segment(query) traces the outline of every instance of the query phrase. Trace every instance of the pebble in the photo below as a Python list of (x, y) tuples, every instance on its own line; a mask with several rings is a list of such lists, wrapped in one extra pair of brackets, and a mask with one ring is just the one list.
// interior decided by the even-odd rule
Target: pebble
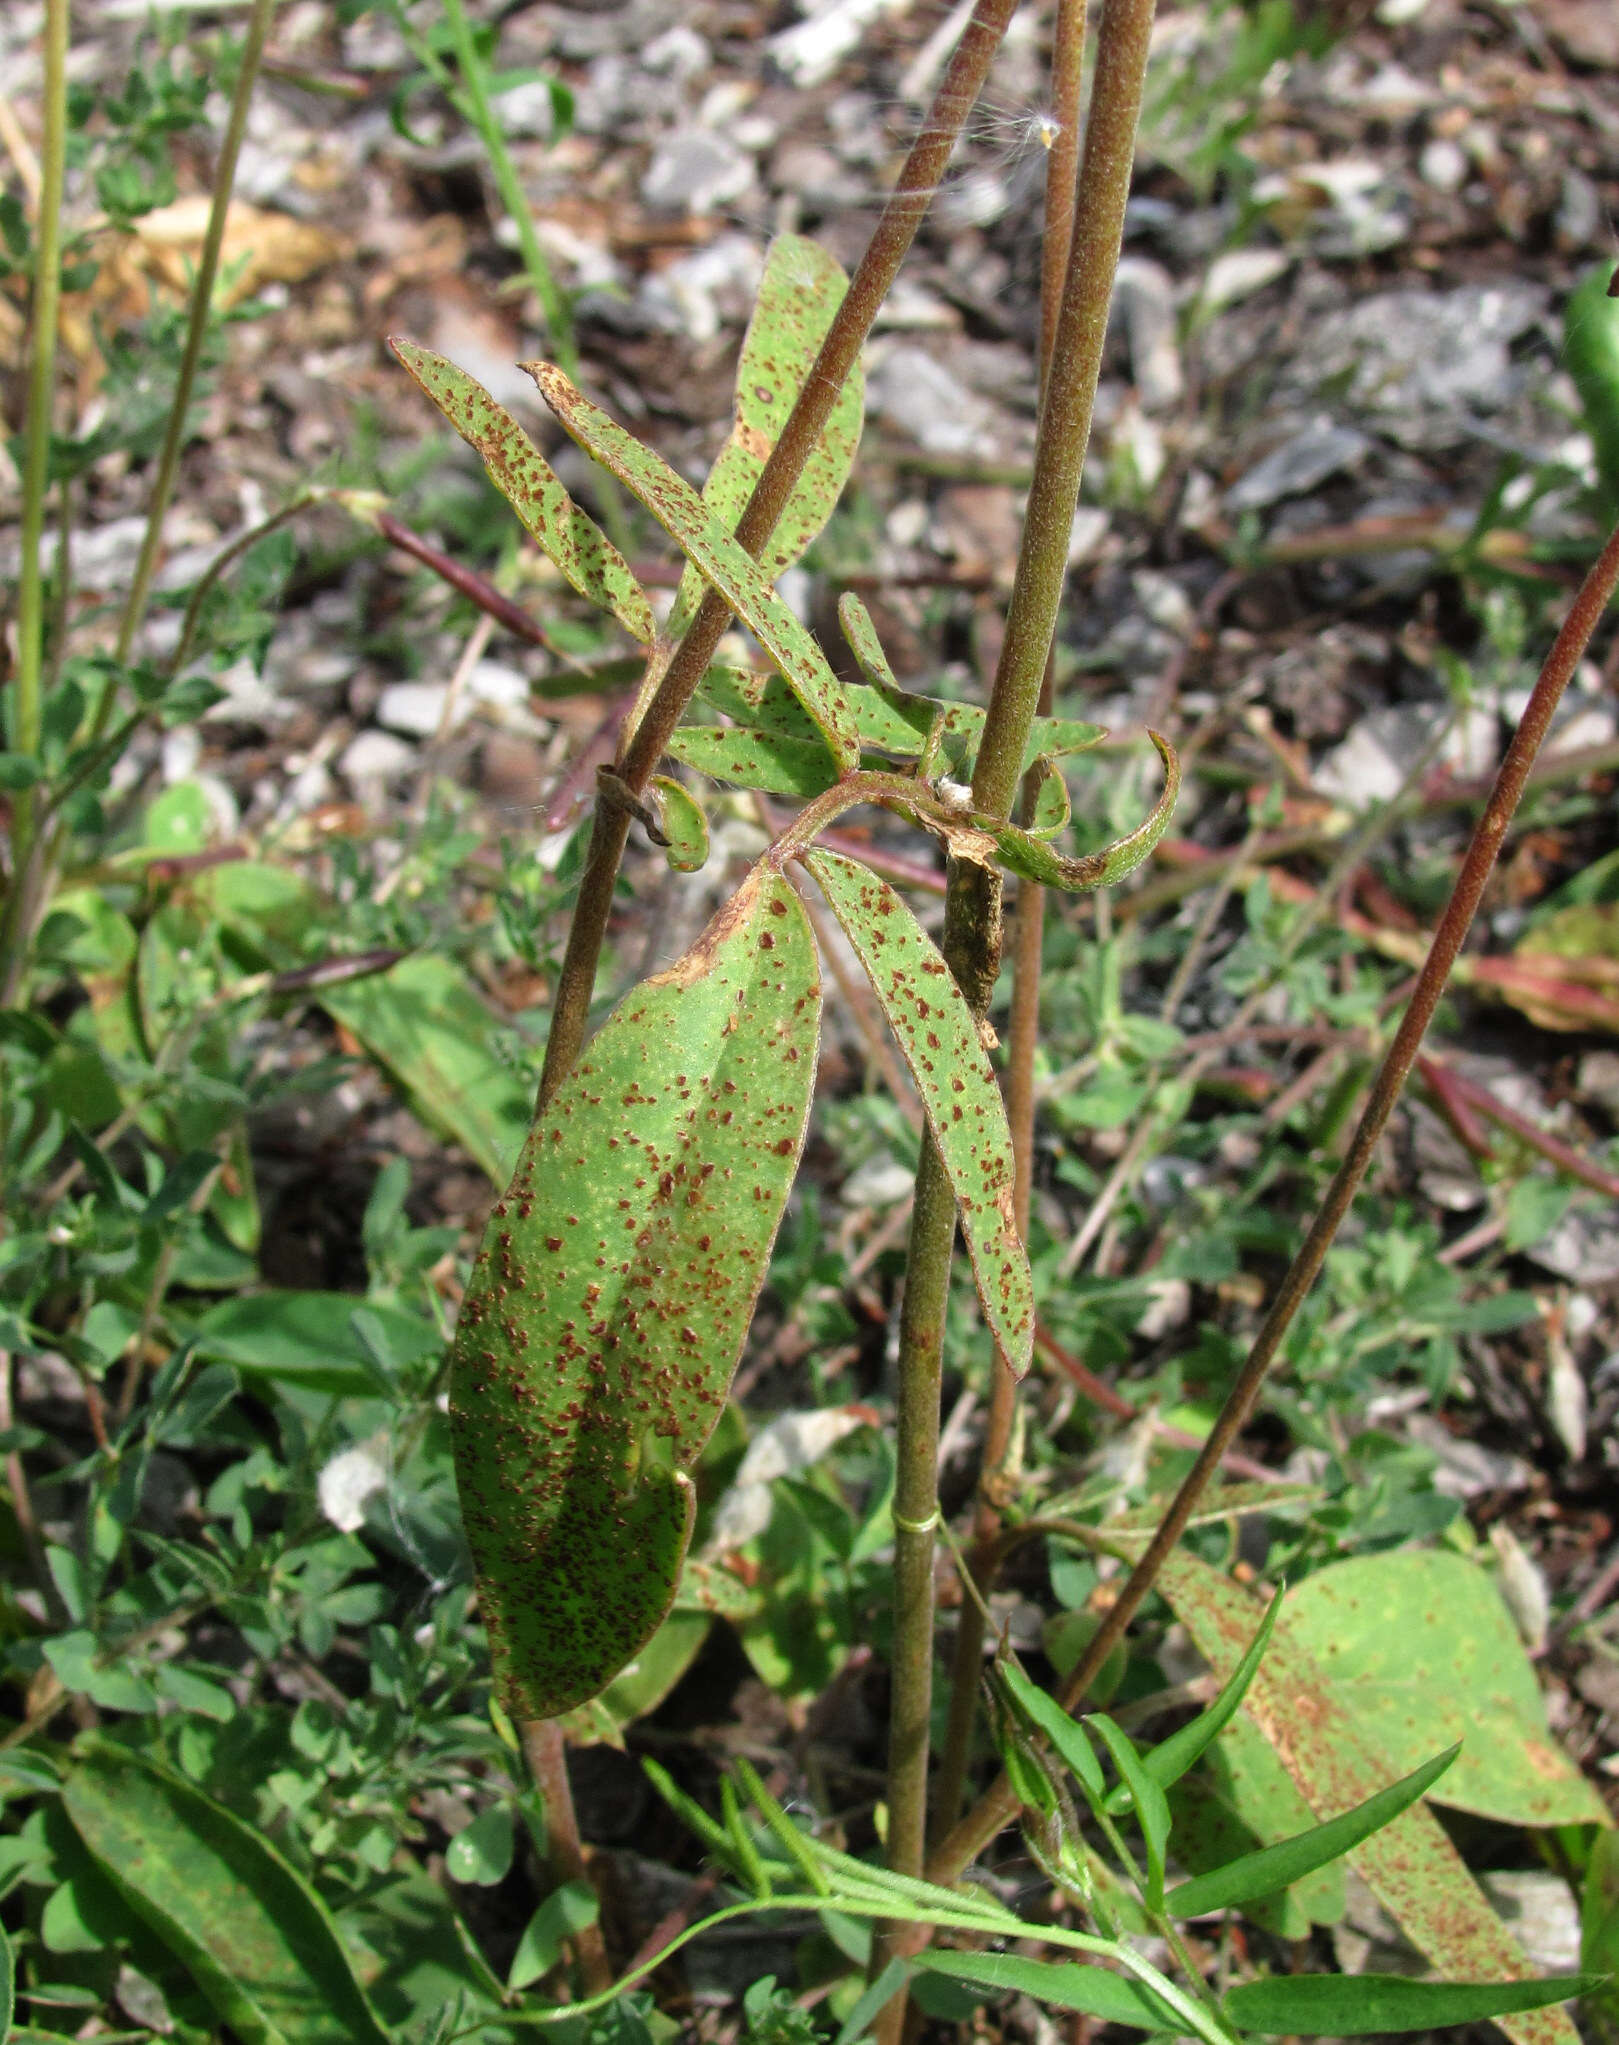
[(754, 184), (755, 170), (752, 158), (723, 135), (695, 125), (675, 130), (658, 144), (640, 186), (640, 198), (648, 207), (661, 212), (707, 213), (740, 200)]
[(1143, 407), (1150, 411), (1169, 409), (1180, 402), (1186, 384), (1177, 339), (1174, 288), (1168, 272), (1159, 264), (1147, 258), (1126, 255), (1118, 264), (1111, 315), (1122, 326), (1128, 341), (1132, 373)]
[(337, 767), (366, 808), (382, 807), (389, 785), (414, 770), (418, 762), (418, 751), (400, 738), (381, 730), (367, 730), (356, 735), (339, 758)]
[(1430, 187), (1442, 193), (1453, 194), (1459, 191), (1467, 180), (1470, 171), (1469, 158), (1456, 142), (1448, 138), (1435, 138), (1425, 145), (1419, 159), (1419, 174)]
[(898, 344), (889, 349), (868, 373), (867, 400), (869, 412), (908, 436), (927, 452), (946, 455), (988, 455), (994, 448), (991, 406), (964, 387), (949, 370), (919, 348)]
[(1322, 416), (1272, 450), (1242, 476), (1226, 493), (1226, 508), (1233, 513), (1262, 509), (1287, 498), (1307, 493), (1332, 476), (1359, 463), (1373, 445), (1366, 434)]

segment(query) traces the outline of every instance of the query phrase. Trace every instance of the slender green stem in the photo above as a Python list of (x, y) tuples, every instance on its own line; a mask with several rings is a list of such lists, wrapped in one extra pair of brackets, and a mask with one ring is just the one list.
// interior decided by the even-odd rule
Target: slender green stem
[[(41, 184), (36, 223), (22, 485), (16, 667), (8, 704), (7, 737), (11, 751), (36, 758), (40, 746), (45, 645), (43, 533), (49, 482), (56, 350), (60, 297), (61, 229), (65, 168), (66, 68), (70, 21), (70, 0), (47, 0), (44, 19)], [(17, 789), (13, 802), (11, 898), (8, 902), (6, 975), (8, 1002), (16, 987), (12, 954), (26, 943), (27, 919), (17, 914), (31, 861), (37, 813), (34, 790)]]
[(465, 101), (464, 108), (487, 152), (491, 173), (502, 202), (516, 229), (526, 271), (545, 318), (550, 354), (572, 381), (577, 381), (579, 360), (572, 318), (566, 295), (558, 285), (539, 239), (533, 213), (511, 157), (502, 128), (489, 99), (484, 65), (478, 53), (462, 0), (443, 0)]
[[(276, 0), (252, 0), (226, 129), (216, 166), (209, 218), (191, 294), (185, 343), (148, 506), (141, 549), (120, 621), (114, 659), (121, 665), (128, 662), (146, 613), (161, 548), (164, 521), (173, 491), (186, 435), (190, 405), (211, 320), (213, 298), (238, 160), (262, 54)], [(101, 737), (114, 700), (110, 690), (105, 696), (92, 737)]]
[[(775, 529), (920, 225), (1015, 8), (1015, 0), (980, 0), (947, 69), (896, 186), (735, 531), (739, 543), (756, 558)], [(630, 820), (622, 811), (598, 809), (557, 988), (541, 1081), (541, 1099), (548, 1099), (582, 1048), (593, 987)], [(727, 604), (710, 589), (705, 595), (618, 764), (619, 774), (634, 795), (642, 795), (730, 620)]]
[[(489, 97), (486, 68), (477, 48), (462, 0), (443, 0), (460, 76), (460, 90), (453, 86), (428, 45), (421, 45), (457, 107), (476, 130), (485, 149), (496, 190), (516, 232), (529, 282), (540, 304), (552, 357), (573, 382), (579, 380), (579, 354), (569, 298), (558, 284), (540, 240), (534, 214), (507, 145), (505, 134)], [(609, 536), (622, 553), (630, 550), (629, 524), (622, 495), (614, 479), (603, 472), (597, 476), (598, 501)]]
[[(1247, 1358), (1189, 1475), (1061, 1692), (1065, 1708), (1073, 1709), (1084, 1696), (1183, 1534), (1213, 1471), (1245, 1422), (1287, 1332), (1357, 1192), (1434, 1015), (1561, 696), (1619, 582), (1619, 532), (1617, 527), (1584, 582), (1544, 664), (1492, 787), (1398, 1030), (1385, 1055), (1355, 1133), (1315, 1220), (1284, 1278)], [(953, 1880), (1010, 1818), (1016, 1801), (1003, 1774), (940, 1844), (928, 1873), (941, 1883)]]
[[(937, 1836), (960, 1816), (976, 1719), (986, 1625), (979, 1589), (992, 1583), (987, 1551), (1000, 1527), (1002, 1486), (1016, 1422), (1017, 1381), (997, 1344), (978, 1480), (972, 1555), (961, 1577), (966, 1599), (959, 1612), (953, 1658), (947, 1728), (933, 1800), (929, 1830)], [(1048, 155), (1042, 244), (1040, 384), (1043, 391), (1049, 376), (1071, 247), (1078, 170), (1086, 0), (1059, 0), (1053, 38), (1051, 106), (1058, 127)], [(1019, 1236), (1027, 1242), (1030, 1216), (1040, 980), (1043, 952), (1045, 888), (1025, 878), (1018, 887), (1012, 944), (1012, 985), (1005, 1091), (1014, 1162), (1013, 1209)], [(1050, 711), (1054, 689), (1054, 659), (1048, 656), (1039, 705), (1042, 715)], [(1025, 783), (1025, 799), (1033, 802), (1033, 770)]]

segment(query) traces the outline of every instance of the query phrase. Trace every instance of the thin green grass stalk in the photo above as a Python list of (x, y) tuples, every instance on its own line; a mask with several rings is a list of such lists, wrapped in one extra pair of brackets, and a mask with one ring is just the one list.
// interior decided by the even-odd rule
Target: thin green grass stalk
[[(1086, 0), (1060, 0), (1053, 34), (1051, 105), (1058, 128), (1048, 154), (1042, 243), (1040, 384), (1048, 380), (1071, 244), (1079, 157)], [(1013, 1209), (1019, 1236), (1028, 1242), (1031, 1203), (1035, 1099), (1034, 1067), (1039, 1033), (1039, 1002), (1046, 889), (1026, 879), (1019, 882), (1013, 930), (1011, 1011), (1007, 1042), (1006, 1104), (1014, 1158)], [(932, 1805), (929, 1833), (937, 1837), (961, 1815), (977, 1711), (986, 1628), (984, 1600), (969, 1594), (959, 1610), (952, 1669), (948, 1725)], [(1016, 1427), (1017, 1386), (1007, 1360), (997, 1347), (978, 1479), (972, 1553), (963, 1573), (963, 1590), (976, 1593), (1001, 1521), (999, 1490)], [(1055, 673), (1054, 654), (1048, 657), (1039, 706), (1042, 715), (1051, 710)], [(1032, 771), (1025, 796), (1032, 800)]]
[[(41, 188), (36, 223), (21, 505), (21, 553), (17, 613), (18, 653), (7, 713), (7, 736), (11, 751), (36, 759), (40, 748), (45, 640), (43, 533), (48, 490), (60, 294), (61, 222), (65, 180), (66, 68), (70, 26), (70, 0), (46, 0), (43, 51)], [(6, 1006), (15, 998), (30, 921), (25, 898), (30, 887), (37, 818), (35, 790), (23, 787), (14, 793), (11, 841), (11, 884), (7, 904), (4, 963), (0, 970)]]
[[(575, 384), (580, 380), (577, 341), (567, 293), (558, 285), (540, 240), (534, 215), (488, 94), (486, 74), (462, 0), (443, 0), (464, 92), (451, 94), (480, 137), (499, 197), (516, 230), (527, 276), (542, 309), (551, 357)], [(629, 526), (623, 498), (615, 480), (604, 472), (596, 473), (598, 500), (609, 536), (622, 553), (629, 553)]]
[[(1548, 655), (1484, 806), (1400, 1025), (1376, 1076), (1351, 1143), (1303, 1244), (1291, 1264), (1210, 1434), (1154, 1535), (1060, 1693), (1065, 1709), (1076, 1709), (1143, 1601), (1187, 1526), (1210, 1477), (1244, 1424), (1300, 1305), (1309, 1292), (1357, 1192), (1431, 1023), (1562, 695), (1619, 583), (1619, 534), (1617, 527), (1589, 572)], [(950, 1884), (1014, 1814), (1017, 1801), (1003, 1773), (939, 1846), (929, 1863), (929, 1879)]]
[[(1007, 625), (971, 786), (974, 809), (1005, 819), (1019, 790), (1023, 755), (1053, 645), (1128, 196), (1153, 14), (1153, 0), (1112, 0), (1101, 23), (1070, 250)], [(937, 1518), (936, 1467), (942, 1311), (933, 1306), (947, 1295), (955, 1216), (937, 1146), (927, 1138), (919, 1161), (900, 1334), (896, 1500), (895, 1633), (888, 1798), (888, 1864), (899, 1874), (920, 1873), (924, 1859), (933, 1648), (932, 1573)], [(987, 1012), (1000, 957), (1000, 876), (989, 868), (955, 862), (947, 895), (943, 954), (975, 1016)], [(889, 1927), (873, 1947), (874, 1968), (916, 1944), (916, 1926)], [(906, 2001), (903, 1992), (890, 2000), (875, 2027), (879, 2045), (899, 2045)], [(909, 1310), (913, 1288), (923, 1303), (914, 1316)]]
[[(210, 321), (214, 291), (242, 140), (275, 0), (252, 0), (228, 121), (217, 164), (209, 218), (191, 294), (185, 344), (149, 504), (141, 549), (120, 622), (114, 657), (120, 665), (127, 664), (146, 614), (162, 543), (163, 524), (173, 492), (186, 435), (188, 414)], [(111, 713), (114, 691), (104, 694), (92, 736), (99, 739)]]

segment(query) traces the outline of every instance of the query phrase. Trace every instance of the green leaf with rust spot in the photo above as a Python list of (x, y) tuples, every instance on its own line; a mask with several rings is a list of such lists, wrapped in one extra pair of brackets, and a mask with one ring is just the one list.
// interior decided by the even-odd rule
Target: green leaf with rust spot
[(821, 987), (807, 916), (791, 885), (761, 863), (683, 958), (627, 995), (533, 1127), (510, 1186), (491, 1214), (452, 1349), (451, 1418), (461, 1503), (504, 1706), (517, 1719), (554, 1717), (598, 1693), (655, 1633), (676, 1594), (692, 1516), (691, 1467), (722, 1410), (798, 1162), (816, 1065)]
[(388, 2034), (372, 2010), (326, 1904), (260, 1834), (181, 1777), (112, 1741), (91, 1737), (78, 1740), (62, 1789), (62, 1805), (89, 1851), (129, 1905), (185, 1967), (220, 2018), (245, 2045), (388, 2045)]
[(804, 858), (860, 959), (914, 1077), (955, 1201), (985, 1317), (1014, 1373), (1021, 1376), (1030, 1361), (1034, 1324), (1033, 1281), (1012, 1211), (1013, 1162), (1009, 1127), (998, 1086), (970, 1010), (941, 955), (897, 892), (869, 869), (822, 849)]
[(682, 784), (670, 777), (656, 776), (651, 785), (660, 809), (660, 826), (665, 842), (665, 858), (674, 871), (691, 872), (700, 870), (708, 858), (709, 840), (706, 816), (699, 802)]
[(1166, 832), (1178, 796), (1180, 773), (1177, 757), (1167, 741), (1158, 733), (1148, 733), (1165, 767), (1165, 789), (1148, 818), (1134, 831), (1100, 851), (1075, 860), (1056, 853), (1045, 839), (1017, 826), (974, 814), (969, 824), (992, 838), (1000, 864), (1019, 876), (1067, 891), (1080, 891), (1114, 883), (1130, 874), (1146, 858)]
[[(734, 531), (847, 289), (847, 276), (831, 254), (809, 239), (785, 233), (772, 242), (739, 362), (733, 427), (701, 491), (704, 502)], [(772, 584), (800, 557), (825, 524), (844, 487), (858, 447), (863, 419), (864, 379), (858, 362), (842, 385), (827, 422), (775, 528), (759, 557), (762, 570)], [(681, 636), (702, 595), (702, 577), (690, 567), (682, 580), (666, 630), (673, 639)]]
[(532, 362), (520, 365), (533, 376), (545, 400), (574, 439), (625, 486), (647, 508), (761, 642), (815, 724), (842, 769), (851, 770), (859, 763), (859, 738), (839, 685), (817, 643), (775, 590), (766, 571), (738, 545), (721, 520), (682, 477), (585, 396), (552, 363)]
[(649, 600), (624, 558), (571, 496), (519, 424), (476, 380), (442, 356), (400, 337), (390, 337), (388, 345), (407, 372), (467, 443), (481, 456), (491, 478), (532, 536), (578, 593), (614, 615), (635, 640), (648, 645), (658, 636)]
[(1546, 1826), (1606, 1822), (1603, 1800), (1552, 1736), (1535, 1669), (1494, 1579), (1474, 1562), (1455, 1552), (1414, 1550), (1348, 1559), (1307, 1577), (1290, 1596), (1279, 1634), (1309, 1653), (1354, 1715), (1364, 1737), (1384, 1754), (1389, 1774), (1405, 1772), (1437, 1747), (1456, 1739), (1462, 1743), (1461, 1759), (1434, 1789), (1433, 1800), (1505, 1824)]
[[(818, 730), (784, 680), (777, 674), (718, 664), (708, 667), (696, 693), (702, 701), (731, 719), (738, 727), (770, 733), (826, 752)], [(827, 752), (827, 772), (835, 777), (837, 767)]]
[(838, 777), (834, 762), (818, 739), (813, 745), (765, 731), (698, 726), (678, 727), (666, 746), (667, 755), (715, 780), (768, 793), (808, 800), (833, 786)]
[[(1418, 1802), (1351, 1850), (1347, 1858), (1411, 1941), (1439, 1971), (1460, 1981), (1527, 1980), (1530, 1965), (1471, 1876), (1457, 1849), (1426, 1806)], [(1390, 1772), (1380, 1744), (1364, 1734), (1351, 1694), (1345, 1695), (1293, 1633), (1299, 1586), (1291, 1594), (1242, 1707), (1263, 1732), (1318, 1820), (1343, 1811), (1386, 1788)], [(1157, 1585), (1222, 1682), (1243, 1656), (1261, 1613), (1253, 1596), (1182, 1549), (1168, 1557)], [(1577, 2045), (1577, 2034), (1566, 2013), (1548, 2009), (1497, 2019), (1517, 2045)]]

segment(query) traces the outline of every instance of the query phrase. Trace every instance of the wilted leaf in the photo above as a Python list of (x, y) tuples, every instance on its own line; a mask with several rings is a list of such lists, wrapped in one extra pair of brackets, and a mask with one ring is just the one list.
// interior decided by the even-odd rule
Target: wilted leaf
[(440, 1135), (463, 1146), (493, 1181), (501, 1181), (526, 1131), (532, 1105), (530, 1087), (494, 1049), (494, 1037), (502, 1025), (459, 966), (439, 954), (423, 952), (403, 958), (385, 972), (319, 989), (318, 1001), (393, 1076), (422, 1120)]
[(523, 364), (568, 432), (642, 502), (766, 648), (819, 730), (840, 766), (847, 771), (858, 765), (859, 741), (840, 687), (815, 640), (778, 595), (767, 573), (735, 542), (722, 521), (675, 471), (589, 400), (553, 364), (535, 362)]
[(390, 337), (389, 346), (409, 374), (466, 442), (482, 457), (490, 476), (527, 529), (577, 592), (615, 616), (635, 640), (650, 645), (657, 633), (648, 599), (621, 554), (570, 496), (545, 459), (520, 426), (480, 384), (441, 355), (399, 337)]
[(183, 1779), (111, 1741), (81, 1740), (62, 1787), (64, 1808), (100, 1866), (135, 1911), (185, 1966), (219, 2016), (247, 2045), (385, 2045), (388, 2038), (361, 1989), (333, 1919), (318, 1896), (259, 1834)]
[[(785, 233), (772, 242), (738, 366), (734, 426), (702, 489), (703, 501), (734, 531), (844, 295), (848, 280), (834, 257), (814, 241)], [(857, 362), (844, 382), (827, 421), (783, 513), (758, 559), (771, 583), (801, 555), (824, 526), (844, 486), (860, 440), (865, 379)], [(700, 600), (703, 584), (695, 569), (686, 570), (666, 630), (678, 638)]]
[(915, 1080), (955, 1201), (985, 1317), (1013, 1371), (1021, 1376), (1032, 1353), (1034, 1317), (1032, 1278), (1013, 1214), (1011, 1138), (1002, 1099), (973, 1017), (944, 960), (897, 892), (867, 868), (820, 849), (805, 859), (861, 961)]
[[(1408, 1937), (1435, 1967), (1454, 1977), (1480, 1982), (1528, 1979), (1528, 1963), (1471, 1877), (1459, 1853), (1427, 1808), (1417, 1803), (1351, 1851), (1349, 1859)], [(1380, 1747), (1364, 1739), (1353, 1704), (1346, 1703), (1315, 1661), (1290, 1635), (1302, 1586), (1293, 1592), (1248, 1694), (1245, 1710), (1262, 1729), (1317, 1817), (1345, 1810), (1387, 1786), (1389, 1767)], [(1241, 1657), (1260, 1614), (1252, 1596), (1181, 1549), (1168, 1559), (1158, 1586), (1222, 1680)], [(1522, 2045), (1576, 2045), (1576, 2034), (1566, 2014), (1548, 2010), (1501, 2019), (1503, 2029)]]
[(761, 864), (680, 962), (630, 992), (532, 1129), (510, 1187), (494, 1209), (456, 1330), (451, 1412), (463, 1512), (506, 1707), (518, 1718), (550, 1717), (597, 1693), (655, 1632), (675, 1595), (692, 1512), (689, 1467), (714, 1427), (743, 1343), (799, 1156), (814, 1074), (821, 992), (808, 920), (792, 887)]

